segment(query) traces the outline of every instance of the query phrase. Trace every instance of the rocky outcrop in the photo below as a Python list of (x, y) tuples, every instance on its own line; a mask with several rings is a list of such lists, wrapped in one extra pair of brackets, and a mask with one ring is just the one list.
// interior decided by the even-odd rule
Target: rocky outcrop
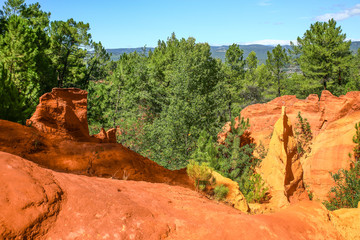
[(344, 238), (344, 239), (359, 240), (360, 240), (360, 220), (359, 222), (360, 216), (360, 203), (359, 201), (358, 208), (349, 208), (339, 209), (332, 212), (330, 212), (330, 217), (331, 221), (335, 227), (341, 234)]
[(87, 92), (83, 90), (75, 88), (69, 88), (65, 89), (61, 88), (55, 88), (49, 93), (47, 93), (40, 97), (40, 102), (31, 118), (27, 120), (26, 124), (37, 129), (42, 132), (49, 133), (59, 136), (64, 139), (67, 139), (75, 141), (88, 142), (116, 143), (116, 130), (115, 128), (105, 131), (102, 127), (100, 133), (90, 137), (89, 133), (87, 117)]
[(115, 128), (110, 129), (107, 131), (106, 132), (104, 128), (101, 128), (100, 132), (97, 134), (92, 136), (97, 139), (102, 143), (116, 143), (116, 135), (117, 129)]
[(250, 210), (249, 206), (244, 196), (240, 190), (239, 187), (238, 183), (233, 181), (230, 179), (225, 177), (218, 173), (212, 170), (212, 174), (216, 181), (214, 188), (217, 186), (223, 185), (227, 187), (229, 191), (224, 201), (230, 204), (242, 212), (249, 212)]
[(63, 139), (59, 136), (55, 136), (52, 134), (40, 132), (36, 128), (28, 127), (15, 123), (3, 120), (0, 120), (0, 151), (11, 153), (25, 158), (53, 170), (108, 178), (165, 183), (173, 185), (178, 185), (190, 188), (195, 187), (187, 175), (186, 169), (172, 171), (167, 169), (127, 148), (120, 144), (114, 143), (81, 142)]
[(89, 134), (87, 118), (87, 92), (83, 90), (74, 88), (64, 89), (58, 88), (54, 88), (51, 93), (47, 93), (40, 97), (40, 102), (31, 118), (27, 121), (27, 125), (35, 128), (42, 132), (55, 134), (67, 139), (78, 141), (89, 141)]
[(1, 191), (0, 200), (0, 239), (23, 239), (143, 239), (257, 239), (278, 240), (287, 239), (343, 239), (329, 221), (328, 212), (320, 204), (307, 201), (297, 204), (277, 213), (262, 215), (247, 215), (225, 204), (210, 200), (199, 193), (182, 187), (156, 183), (117, 180), (83, 176), (45, 170), (25, 160), (5, 153), (0, 153), (0, 185)]
[(257, 142), (261, 141), (266, 145), (268, 145), (273, 128), (274, 125), (277, 120), (283, 106), (285, 106), (287, 110), (287, 115), (292, 122), (295, 123), (298, 112), (301, 112), (302, 117), (308, 119), (312, 131), (315, 137), (321, 132), (325, 130), (330, 123), (352, 114), (360, 111), (360, 92), (350, 92), (345, 95), (338, 97), (334, 96), (329, 91), (324, 90), (320, 98), (314, 94), (310, 95), (305, 99), (297, 99), (295, 95), (287, 95), (276, 98), (268, 103), (260, 104), (255, 104), (247, 107), (241, 111), (241, 116), (245, 118), (249, 118), (250, 124), (250, 132)]
[(297, 198), (302, 195), (306, 195), (302, 181), (303, 173), (302, 167), (297, 152), (297, 144), (293, 132), (292, 125), (286, 114), (286, 108), (282, 106), (282, 113), (280, 119), (275, 124), (267, 155), (261, 164), (260, 171), (263, 178), (270, 188), (271, 196), (271, 204), (276, 208), (280, 208), (288, 205), (290, 200)]
[(44, 235), (55, 221), (56, 217), (60, 210), (61, 202), (64, 196), (62, 190), (55, 179), (53, 175), (50, 171), (40, 168), (35, 164), (13, 155), (0, 151), (0, 239), (36, 239), (40, 236)]
[(257, 144), (261, 143), (268, 149), (274, 126), (280, 115), (282, 106), (286, 106), (286, 113), (292, 124), (297, 122), (296, 116), (300, 111), (303, 118), (308, 120), (313, 134), (313, 138), (311, 147), (312, 151), (306, 157), (301, 159), (303, 170), (303, 178), (310, 191), (312, 191), (315, 199), (326, 199), (327, 193), (334, 184), (329, 172), (336, 172), (339, 168), (349, 168), (349, 160), (348, 153), (352, 152), (353, 145), (352, 138), (355, 132), (354, 126), (356, 122), (360, 121), (360, 92), (350, 92), (343, 96), (338, 97), (334, 96), (328, 91), (323, 91), (320, 98), (316, 95), (310, 95), (304, 100), (298, 99), (294, 96), (285, 96), (279, 97), (265, 104), (257, 104), (249, 106), (242, 110), (241, 117), (249, 118), (251, 135)]

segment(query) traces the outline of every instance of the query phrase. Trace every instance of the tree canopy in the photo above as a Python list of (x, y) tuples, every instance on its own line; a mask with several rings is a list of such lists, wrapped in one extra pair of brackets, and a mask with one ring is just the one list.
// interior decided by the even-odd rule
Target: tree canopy
[(343, 85), (345, 81), (345, 77), (348, 71), (351, 56), (350, 47), (351, 41), (346, 41), (346, 34), (342, 33), (341, 27), (337, 25), (335, 19), (331, 19), (327, 22), (318, 22), (311, 24), (310, 29), (306, 31), (302, 37), (297, 37), (297, 45), (292, 44), (293, 49), (298, 56), (297, 61), (305, 77), (313, 79), (321, 83), (324, 89), (329, 88), (329, 85)]

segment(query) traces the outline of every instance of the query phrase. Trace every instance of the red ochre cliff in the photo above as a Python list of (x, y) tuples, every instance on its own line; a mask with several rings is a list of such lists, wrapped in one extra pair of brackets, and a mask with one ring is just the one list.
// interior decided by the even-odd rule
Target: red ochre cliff
[[(279, 151), (272, 146), (270, 141), (276, 128), (275, 124), (281, 117), (282, 107), (286, 106), (286, 115), (293, 128), (297, 120), (298, 112), (301, 112), (302, 117), (307, 119), (311, 127), (313, 138), (311, 146), (311, 152), (303, 156), (300, 160), (303, 173), (303, 180), (316, 199), (323, 200), (327, 198), (327, 194), (334, 182), (328, 172), (335, 172), (341, 168), (348, 168), (350, 163), (348, 155), (354, 146), (352, 139), (355, 133), (355, 123), (360, 122), (360, 92), (350, 92), (343, 96), (337, 97), (326, 90), (322, 92), (320, 99), (317, 95), (310, 95), (304, 100), (295, 98), (297, 96), (285, 96), (279, 97), (267, 103), (251, 105), (241, 111), (241, 116), (245, 118), (249, 118), (250, 126), (250, 135), (258, 144), (262, 143), (268, 152), (275, 151)], [(220, 141), (226, 137), (227, 127), (219, 136)], [(263, 169), (267, 173), (270, 169)]]

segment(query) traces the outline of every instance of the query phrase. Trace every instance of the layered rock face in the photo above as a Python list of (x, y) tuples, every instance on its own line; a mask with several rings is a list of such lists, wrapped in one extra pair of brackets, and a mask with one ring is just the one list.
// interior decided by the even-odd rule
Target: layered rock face
[(88, 141), (89, 137), (89, 134), (87, 118), (87, 93), (86, 91), (74, 88), (68, 89), (54, 88), (51, 93), (47, 93), (40, 97), (40, 102), (36, 109), (36, 110), (32, 117), (27, 121), (27, 125), (35, 128), (43, 132), (59, 135), (63, 138), (79, 141)]
[(195, 187), (184, 170), (171, 171), (117, 143), (81, 142), (63, 139), (58, 135), (40, 132), (36, 128), (23, 126), (19, 124), (3, 120), (0, 120), (0, 151), (11, 153), (25, 158), (48, 168), (58, 171), (117, 179), (124, 179), (140, 181), (157, 182), (165, 183), (192, 188)]
[(274, 208), (280, 208), (288, 205), (290, 200), (296, 201), (302, 195), (306, 195), (302, 181), (303, 173), (302, 167), (297, 153), (297, 144), (293, 132), (292, 125), (286, 114), (286, 108), (282, 106), (282, 113), (280, 119), (275, 124), (267, 155), (261, 164), (260, 171), (263, 178), (270, 188), (271, 196), (272, 194), (271, 203)]
[(329, 172), (334, 172), (341, 168), (349, 168), (349, 160), (348, 153), (352, 152), (354, 145), (352, 141), (352, 137), (355, 133), (354, 125), (360, 120), (360, 92), (350, 92), (343, 96), (338, 97), (334, 96), (328, 91), (323, 91), (320, 99), (315, 95), (310, 95), (307, 99), (303, 100), (298, 99), (294, 96), (285, 96), (279, 97), (265, 104), (257, 104), (246, 107), (241, 113), (242, 117), (249, 118), (251, 135), (259, 145), (260, 141), (265, 147), (271, 151), (269, 143), (273, 132), (275, 123), (281, 115), (281, 110), (282, 106), (286, 106), (286, 112), (288, 117), (293, 124), (297, 122), (296, 116), (300, 111), (303, 118), (308, 120), (313, 134), (313, 138), (311, 146), (312, 150), (310, 154), (301, 160), (304, 173), (304, 181), (309, 187), (314, 194), (315, 199), (325, 199), (329, 190), (334, 183)]
[(184, 239), (277, 239), (343, 239), (333, 226), (329, 220), (327, 211), (320, 204), (306, 201), (273, 214), (261, 215), (246, 215), (227, 205), (211, 201), (197, 192), (177, 186), (170, 186), (165, 184), (117, 180), (83, 176), (46, 170), (21, 158), (5, 153), (0, 153), (0, 186), (1, 190), (0, 201), (0, 239), (7, 239)]
[(54, 88), (51, 93), (47, 93), (40, 97), (40, 102), (36, 109), (36, 110), (32, 117), (27, 121), (27, 125), (35, 128), (44, 133), (49, 133), (60, 136), (64, 139), (87, 142), (87, 141), (110, 143), (116, 143), (116, 129), (111, 129), (106, 132), (103, 128), (100, 133), (90, 138), (87, 117), (87, 92), (83, 90), (75, 88), (61, 89), (63, 88)]

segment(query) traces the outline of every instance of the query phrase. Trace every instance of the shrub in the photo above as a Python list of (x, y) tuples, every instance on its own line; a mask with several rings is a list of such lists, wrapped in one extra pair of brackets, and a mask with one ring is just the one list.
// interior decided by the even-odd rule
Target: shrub
[(304, 155), (305, 153), (309, 153), (311, 150), (311, 141), (313, 137), (310, 125), (307, 119), (302, 118), (301, 113), (302, 112), (298, 112), (297, 119), (298, 121), (295, 126), (295, 136), (297, 140), (297, 149), (300, 156)]
[(212, 177), (212, 170), (208, 165), (208, 164), (204, 162), (200, 164), (194, 160), (190, 160), (188, 165), (187, 166), (187, 173), (190, 178), (192, 178), (195, 182), (195, 186), (197, 190), (204, 190), (206, 186), (210, 184), (210, 180)]
[(335, 182), (336, 186), (332, 187), (329, 193), (329, 201), (324, 201), (323, 203), (328, 210), (335, 210), (341, 208), (356, 208), (360, 199), (360, 162), (354, 162), (349, 170), (340, 169), (337, 173), (330, 173)]
[[(332, 187), (329, 193), (329, 200), (322, 203), (330, 210), (335, 210), (341, 208), (356, 208), (360, 199), (360, 164), (359, 160), (360, 138), (360, 134), (359, 127), (360, 123), (355, 124), (356, 132), (353, 138), (353, 142), (357, 145), (353, 149), (355, 161), (352, 161), (351, 165), (349, 170), (340, 169), (337, 173), (330, 173), (335, 182), (336, 186)], [(348, 155), (351, 157), (351, 154)]]
[(268, 189), (265, 185), (265, 183), (260, 174), (255, 173), (251, 173), (246, 176), (243, 177), (239, 184), (241, 190), (244, 196), (249, 203), (256, 202), (263, 202), (267, 200), (267, 194)]
[(234, 120), (231, 121), (231, 130), (228, 134), (225, 140), (224, 144), (220, 145), (218, 149), (218, 166), (215, 167), (215, 170), (219, 171), (223, 175), (239, 183), (243, 177), (243, 176), (247, 176), (247, 173), (252, 172), (255, 167), (260, 163), (261, 159), (256, 158), (253, 154), (255, 149), (255, 144), (253, 143), (251, 138), (246, 130), (249, 128), (249, 119), (245, 120), (239, 115), (239, 123), (236, 129)]
[(310, 189), (309, 185), (305, 184), (304, 186), (307, 192), (309, 199), (309, 200), (313, 200), (314, 195), (312, 190)]
[(220, 201), (221, 200), (225, 199), (229, 191), (229, 188), (222, 184), (220, 185), (215, 187), (214, 192), (214, 193), (216, 200)]

